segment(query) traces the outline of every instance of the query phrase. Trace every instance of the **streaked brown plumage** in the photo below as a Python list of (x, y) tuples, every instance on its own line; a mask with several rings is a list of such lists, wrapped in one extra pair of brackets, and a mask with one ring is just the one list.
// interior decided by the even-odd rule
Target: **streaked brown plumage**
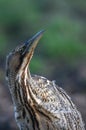
[(9, 54), (7, 58), (6, 69), (6, 78), (8, 82), (10, 91), (12, 97), (14, 108), (15, 118), (18, 126), (20, 130), (84, 130), (84, 124), (83, 124), (81, 115), (73, 103), (70, 98), (63, 89), (57, 86), (54, 82), (55, 81), (50, 81), (43, 77), (35, 75), (33, 76), (32, 77), (28, 68), (31, 59), (34, 52), (34, 50), (39, 40), (43, 34), (44, 31), (41, 31), (37, 33), (37, 34), (24, 44), (20, 45)]

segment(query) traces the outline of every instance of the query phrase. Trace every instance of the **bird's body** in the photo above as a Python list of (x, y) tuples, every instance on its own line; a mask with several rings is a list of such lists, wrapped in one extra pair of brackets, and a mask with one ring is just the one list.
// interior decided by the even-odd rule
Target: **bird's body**
[[(31, 76), (29, 69), (28, 71), (28, 66), (30, 62), (32, 56), (38, 40), (39, 40), (43, 32), (39, 32), (41, 33), (36, 34), (36, 36), (32, 38), (29, 42), (30, 42), (29, 47), (30, 48), (28, 52), (27, 49), (27, 45), (29, 44), (24, 44), (23, 47), (24, 51), (23, 49), (22, 55), (23, 53), (22, 59), (20, 53), (13, 51), (13, 52), (9, 54), (7, 62), (7, 79), (9, 84), (9, 88), (11, 93), (14, 106), (14, 110), (15, 116), (16, 121), (20, 129), (21, 130), (85, 130), (84, 127), (82, 120), (81, 115), (73, 103), (70, 98), (63, 89), (57, 86), (54, 81), (50, 81), (43, 77), (35, 75), (33, 76)], [(18, 49), (21, 51), (22, 46)], [(32, 43), (36, 42), (35, 43), (35, 44)]]

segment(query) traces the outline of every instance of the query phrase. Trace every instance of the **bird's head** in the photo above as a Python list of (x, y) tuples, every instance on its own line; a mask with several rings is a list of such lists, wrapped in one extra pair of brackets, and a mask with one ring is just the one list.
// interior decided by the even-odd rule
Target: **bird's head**
[(34, 50), (36, 47), (38, 42), (42, 36), (44, 31), (43, 29), (42, 31), (41, 31), (37, 33), (30, 39), (26, 42), (22, 44), (17, 47), (12, 51), (11, 51), (7, 57), (6, 66), (6, 77), (8, 77), (9, 73), (12, 72), (16, 72), (16, 73), (21, 69), (25, 69), (29, 64), (33, 54)]

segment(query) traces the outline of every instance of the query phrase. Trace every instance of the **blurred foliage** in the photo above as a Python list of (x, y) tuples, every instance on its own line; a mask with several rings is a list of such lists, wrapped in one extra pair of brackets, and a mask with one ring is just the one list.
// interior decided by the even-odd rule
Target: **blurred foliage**
[[(68, 0), (63, 1), (63, 0), (56, 1), (48, 0), (42, 0), (44, 1), (38, 0), (24, 0), (26, 1), (20, 0), (14, 0), (16, 1), (8, 0), (9, 1), (4, 0), (0, 0), (0, 58), (1, 60), (0, 65), (2, 68), (2, 62), (5, 63), (5, 58), (7, 54), (11, 49), (15, 48), (15, 46), (29, 38), (33, 35), (38, 31), (42, 29), (45, 29), (46, 31), (43, 37), (40, 42), (41, 42), (37, 48), (37, 50), (33, 59), (30, 66), (32, 74), (37, 72), (37, 73), (49, 76), (49, 77), (53, 77), (55, 70), (58, 69), (58, 65), (59, 63), (59, 65), (63, 63), (63, 68), (66, 61), (71, 67), (70, 68), (75, 66), (77, 68), (77, 64), (75, 65), (75, 60), (78, 64), (83, 59), (84, 62), (86, 59), (86, 4), (85, 0), (82, 1), (80, 0), (79, 1), (75, 0), (72, 1)], [(49, 66), (49, 70), (48, 71), (47, 66)], [(58, 62), (57, 61), (58, 58)]]
[[(30, 65), (30, 69), (32, 74), (36, 74), (44, 76), (48, 78), (49, 79), (56, 80), (57, 84), (62, 87), (64, 86), (66, 90), (67, 91), (73, 94), (73, 93), (77, 93), (82, 92), (86, 93), (86, 0), (13, 0), (15, 1), (9, 0), (0, 0), (0, 93), (0, 109), (0, 126), (1, 130), (9, 129), (16, 130), (16, 124), (12, 123), (14, 122), (11, 120), (15, 118), (11, 115), (13, 113), (11, 104), (9, 104), (8, 98), (10, 94), (9, 95), (8, 88), (5, 86), (7, 85), (5, 81), (5, 67), (6, 55), (14, 48), (19, 44), (27, 40), (37, 32), (41, 30), (41, 29), (45, 29), (46, 30), (42, 39), (40, 40), (38, 45), (35, 51), (35, 53)], [(77, 98), (76, 105), (78, 100), (78, 102), (79, 106), (77, 107), (82, 109), (81, 112), (82, 112), (84, 121), (86, 122), (86, 111), (85, 113), (86, 106), (85, 99), (85, 95), (83, 101), (83, 93), (81, 98)], [(74, 99), (74, 94), (73, 97)]]
[(47, 43), (43, 45), (46, 46), (45, 49), (46, 56), (47, 55), (53, 57), (51, 58), (56, 58), (56, 57), (60, 58), (63, 57), (69, 60), (72, 60), (76, 58), (80, 58), (84, 56), (86, 56), (86, 44), (82, 43), (81, 38), (80, 40), (80, 35), (82, 28), (83, 27), (79, 24), (75, 22), (68, 19), (61, 18), (57, 20), (56, 18), (55, 22), (52, 25), (52, 26), (45, 37), (44, 42), (45, 43)]
[(32, 58), (34, 59), (33, 60), (30, 65), (30, 70), (34, 70), (32, 72), (36, 73), (36, 70), (40, 75), (41, 73), (40, 72), (42, 67), (42, 71), (44, 71), (45, 66), (43, 60), (40, 58), (36, 56)]

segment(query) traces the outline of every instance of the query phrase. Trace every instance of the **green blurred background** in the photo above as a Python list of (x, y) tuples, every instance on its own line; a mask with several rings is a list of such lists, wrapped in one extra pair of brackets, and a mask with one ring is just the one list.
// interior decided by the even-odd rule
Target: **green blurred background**
[(20, 43), (21, 43), (27, 40), (37, 32), (41, 30), (41, 29), (45, 29), (46, 31), (43, 37), (40, 41), (37, 48), (36, 48), (34, 56), (30, 65), (30, 69), (33, 74), (37, 74), (46, 77), (51, 80), (55, 80), (58, 85), (63, 87), (71, 97), (82, 114), (84, 122), (86, 122), (86, 1), (84, 0), (28, 0), (14, 0), (16, 1), (8, 0), (0, 0), (0, 130), (17, 130), (16, 124), (14, 118), (13, 111), (13, 107), (10, 94), (5, 79), (5, 67), (6, 55), (14, 48)]

